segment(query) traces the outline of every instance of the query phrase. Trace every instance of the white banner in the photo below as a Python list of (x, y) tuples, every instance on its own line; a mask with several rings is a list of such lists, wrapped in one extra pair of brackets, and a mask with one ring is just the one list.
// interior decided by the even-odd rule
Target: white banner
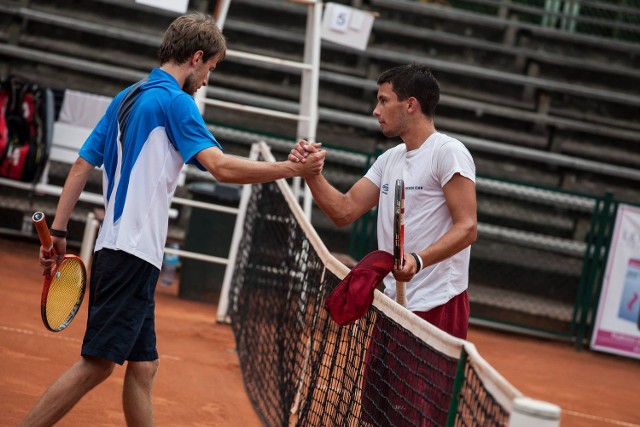
[(620, 204), (618, 210), (606, 267), (603, 283), (591, 344), (592, 349), (604, 351), (640, 359), (640, 208), (627, 205)]
[(366, 50), (374, 19), (374, 14), (363, 11), (340, 4), (332, 3), (327, 3), (324, 12), (321, 31), (321, 38), (338, 44), (354, 48), (360, 50)]
[(136, 3), (138, 3), (171, 11), (184, 14), (187, 10), (188, 6), (188, 0), (136, 0)]

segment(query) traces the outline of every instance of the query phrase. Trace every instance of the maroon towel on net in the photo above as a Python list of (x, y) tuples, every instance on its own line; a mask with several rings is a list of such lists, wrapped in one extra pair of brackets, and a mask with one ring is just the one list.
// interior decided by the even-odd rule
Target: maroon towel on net
[(362, 317), (368, 310), (373, 300), (374, 291), (393, 267), (393, 255), (380, 249), (368, 254), (354, 266), (350, 272), (334, 289), (327, 298), (324, 306), (335, 322), (342, 326), (349, 325)]

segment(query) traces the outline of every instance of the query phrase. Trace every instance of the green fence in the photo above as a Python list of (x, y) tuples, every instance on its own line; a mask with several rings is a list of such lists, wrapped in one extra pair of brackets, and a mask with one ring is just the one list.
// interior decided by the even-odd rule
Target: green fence
[(516, 19), (521, 22), (534, 24), (563, 31), (634, 42), (640, 42), (640, 0), (508, 0), (450, 0), (449, 5), (456, 8), (483, 14), (500, 16), (506, 18)]

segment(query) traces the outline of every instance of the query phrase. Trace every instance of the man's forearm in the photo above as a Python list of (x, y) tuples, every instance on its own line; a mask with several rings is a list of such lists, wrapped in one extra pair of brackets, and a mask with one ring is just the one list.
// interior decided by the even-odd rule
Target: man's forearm
[(322, 175), (304, 178), (316, 203), (325, 214), (338, 226), (345, 226), (352, 222), (349, 218), (349, 209), (347, 197), (330, 184)]
[(477, 228), (476, 223), (471, 222), (456, 224), (437, 241), (432, 245), (418, 252), (423, 262), (423, 266), (432, 265), (447, 259), (461, 251), (476, 241), (477, 235)]
[(267, 162), (250, 160), (224, 155), (216, 146), (203, 150), (196, 155), (197, 160), (210, 172), (215, 179), (221, 182), (245, 184), (268, 182), (283, 178), (288, 178), (296, 176), (306, 176), (320, 173), (322, 169), (326, 152), (318, 152), (309, 157), (307, 162), (301, 163), (288, 161), (282, 162)]
[(249, 184), (273, 181), (279, 179), (292, 177), (297, 174), (291, 162), (269, 162), (253, 161), (237, 158), (227, 157), (226, 162), (214, 169), (211, 173), (218, 181), (223, 182), (242, 184)]
[(95, 168), (83, 159), (79, 158), (72, 167), (67, 178), (60, 197), (56, 211), (56, 215), (52, 224), (52, 228), (66, 230), (68, 222), (74, 207), (78, 200), (86, 184), (90, 173)]

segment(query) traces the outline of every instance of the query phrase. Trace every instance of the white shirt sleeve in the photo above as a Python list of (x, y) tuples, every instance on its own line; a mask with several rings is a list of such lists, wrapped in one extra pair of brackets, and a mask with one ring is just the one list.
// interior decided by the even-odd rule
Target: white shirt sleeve
[(382, 183), (384, 167), (388, 157), (389, 157), (389, 150), (387, 150), (377, 158), (364, 177), (368, 179), (379, 188), (381, 187)]
[(476, 181), (475, 176), (476, 168), (472, 156), (466, 147), (458, 140), (451, 138), (447, 138), (439, 147), (434, 159), (435, 164), (433, 169), (442, 188), (447, 184), (454, 174), (458, 173), (468, 179), (474, 182)]

